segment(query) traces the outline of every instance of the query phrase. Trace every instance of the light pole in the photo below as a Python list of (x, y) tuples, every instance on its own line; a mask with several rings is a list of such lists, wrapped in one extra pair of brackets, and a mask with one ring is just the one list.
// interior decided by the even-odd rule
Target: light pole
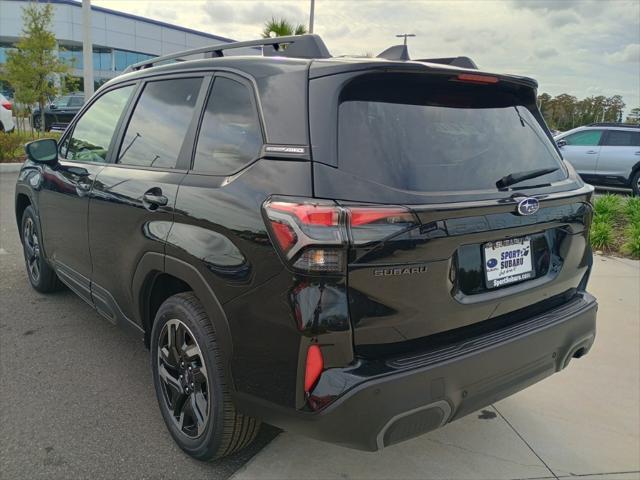
[(400, 38), (404, 37), (404, 44), (406, 47), (407, 43), (407, 37), (413, 37), (417, 36), (414, 34), (410, 34), (406, 33), (404, 34), (397, 34), (396, 37)]
[(310, 34), (312, 34), (314, 29), (314, 16), (315, 4), (315, 0), (310, 0), (310, 7), (309, 24), (309, 28), (308, 30)]
[(92, 46), (91, 31), (91, 7), (90, 0), (82, 0), (83, 46), (83, 71), (85, 100), (88, 100), (94, 91)]

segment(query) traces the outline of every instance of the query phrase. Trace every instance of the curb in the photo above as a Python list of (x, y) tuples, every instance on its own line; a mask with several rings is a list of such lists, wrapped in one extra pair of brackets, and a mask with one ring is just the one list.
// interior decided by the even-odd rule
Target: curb
[(18, 163), (0, 163), (0, 173), (14, 173), (19, 171), (23, 164), (24, 163), (20, 162)]

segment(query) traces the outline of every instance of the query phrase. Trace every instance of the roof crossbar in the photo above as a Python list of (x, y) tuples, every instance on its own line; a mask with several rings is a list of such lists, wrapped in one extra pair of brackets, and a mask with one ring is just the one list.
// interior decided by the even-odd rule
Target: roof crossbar
[(145, 69), (169, 61), (185, 61), (184, 57), (201, 54), (209, 58), (223, 57), (226, 50), (241, 48), (262, 47), (262, 55), (267, 56), (280, 56), (292, 58), (304, 58), (308, 59), (331, 58), (329, 51), (320, 37), (314, 34), (286, 36), (256, 40), (213, 45), (157, 57), (131, 65), (126, 69), (124, 73)]

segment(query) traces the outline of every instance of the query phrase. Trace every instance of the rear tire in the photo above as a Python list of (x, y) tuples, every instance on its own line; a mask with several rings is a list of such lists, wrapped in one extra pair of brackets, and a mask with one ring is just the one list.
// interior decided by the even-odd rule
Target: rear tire
[(260, 422), (237, 411), (231, 397), (225, 377), (216, 333), (208, 316), (195, 294), (187, 292), (172, 296), (163, 303), (156, 314), (151, 337), (151, 360), (154, 385), (161, 412), (168, 429), (177, 444), (188, 454), (196, 459), (208, 461), (227, 456), (249, 445), (254, 439), (259, 429)]
[(23, 246), (23, 252), (29, 281), (34, 289), (41, 293), (49, 293), (57, 291), (61, 289), (62, 285), (55, 272), (44, 258), (42, 246), (42, 237), (33, 207), (29, 205), (25, 209), (22, 216), (21, 227), (21, 239)]
[(638, 170), (633, 176), (631, 181), (631, 185), (634, 197), (635, 196), (640, 196), (640, 170)]

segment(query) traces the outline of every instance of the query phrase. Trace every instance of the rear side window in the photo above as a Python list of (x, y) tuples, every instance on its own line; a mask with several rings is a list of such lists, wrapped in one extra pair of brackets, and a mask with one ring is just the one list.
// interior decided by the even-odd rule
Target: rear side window
[(134, 89), (133, 85), (109, 91), (97, 99), (83, 114), (76, 123), (72, 133), (65, 141), (61, 148), (61, 155), (70, 160), (82, 162), (105, 162), (109, 146), (121, 115)]
[(219, 175), (227, 175), (237, 171), (250, 162), (256, 159), (258, 155), (263, 142), (258, 115), (252, 92), (249, 87), (239, 82), (223, 77), (216, 77), (206, 107), (195, 154), (193, 169), (198, 172)]
[(608, 130), (605, 138), (604, 145), (607, 146), (628, 146), (632, 147), (636, 146), (640, 146), (640, 132), (627, 131), (617, 130)]
[(202, 78), (184, 78), (149, 82), (144, 88), (129, 122), (119, 153), (117, 163), (129, 165), (163, 168), (175, 168), (184, 138), (192, 118)]
[(564, 137), (567, 145), (578, 146), (598, 146), (603, 132), (600, 130), (586, 130), (588, 131), (583, 131)]
[(418, 75), (379, 75), (352, 83), (341, 94), (338, 123), (338, 167), (362, 178), (398, 189), (425, 192), (439, 192), (497, 190), (496, 182), (507, 174), (554, 167), (558, 171), (519, 183), (518, 187), (548, 183), (564, 179), (566, 175), (556, 151), (532, 113), (521, 104), (516, 92), (500, 89), (507, 87), (465, 84), (439, 80), (427, 80)]

